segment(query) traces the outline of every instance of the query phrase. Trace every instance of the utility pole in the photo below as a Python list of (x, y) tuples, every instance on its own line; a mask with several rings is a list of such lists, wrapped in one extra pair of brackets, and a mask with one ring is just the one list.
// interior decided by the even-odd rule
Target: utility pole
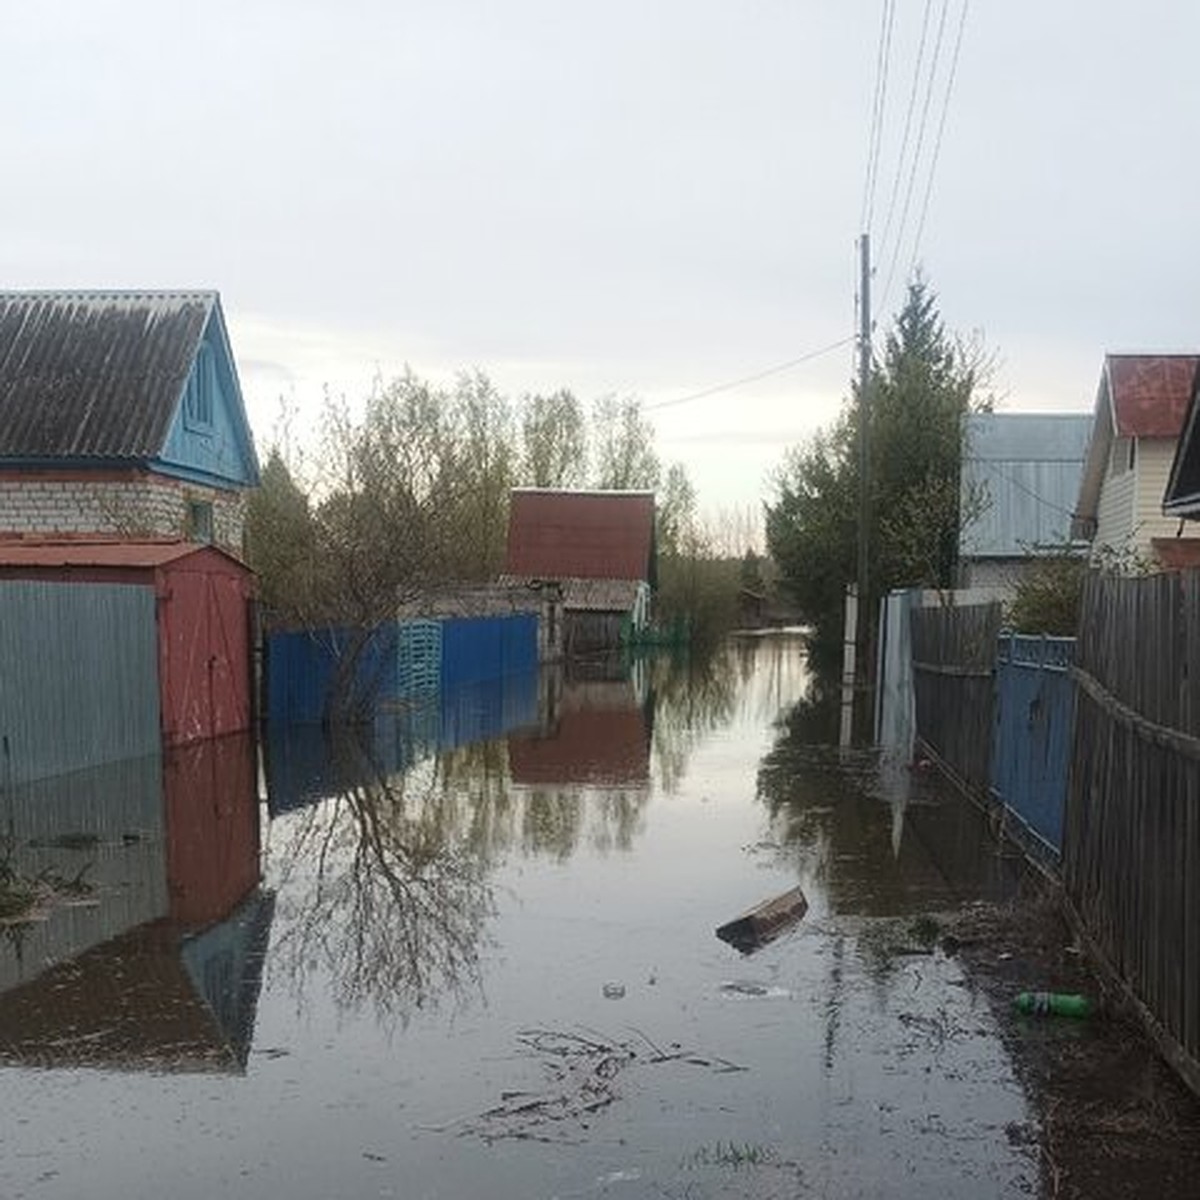
[[(870, 246), (868, 233), (864, 232), (859, 241), (860, 257), (859, 314), (860, 320), (859, 343), (858, 415), (859, 502), (856, 583), (860, 603), (865, 606), (868, 595), (868, 546), (870, 507), (869, 404), (868, 399), (871, 374)], [(869, 627), (869, 615), (864, 611), (864, 629)], [(864, 653), (862, 675), (864, 682), (867, 674)]]
[(870, 613), (868, 607), (868, 545), (870, 484), (869, 473), (869, 411), (868, 396), (871, 372), (870, 257), (869, 234), (864, 231), (859, 240), (860, 264), (859, 302), (858, 431), (859, 488), (856, 581), (846, 588), (839, 746), (849, 747), (851, 743), (855, 691), (865, 695), (869, 669), (866, 632), (870, 627)]

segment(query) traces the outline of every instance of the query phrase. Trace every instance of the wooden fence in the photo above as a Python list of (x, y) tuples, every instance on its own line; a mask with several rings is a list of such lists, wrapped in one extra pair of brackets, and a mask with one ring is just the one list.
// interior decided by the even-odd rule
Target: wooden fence
[(1064, 851), (1064, 882), (1070, 902), (1089, 939), (1149, 1015), (1163, 1049), (1194, 1089), (1200, 1090), (1200, 572), (1133, 579), (1090, 577), (1084, 595), (1074, 674), (1078, 691)]
[(922, 743), (972, 796), (986, 804), (989, 792), (994, 693), (993, 674), (1002, 611), (999, 604), (944, 606), (912, 610), (911, 619), (913, 668), (917, 732)]

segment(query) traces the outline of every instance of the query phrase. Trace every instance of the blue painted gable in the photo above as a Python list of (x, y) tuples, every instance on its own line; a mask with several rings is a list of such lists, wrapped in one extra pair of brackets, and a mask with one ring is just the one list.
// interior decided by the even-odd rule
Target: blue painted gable
[(158, 472), (191, 481), (232, 490), (259, 485), (259, 467), (219, 303), (214, 303), (160, 454), (149, 464)]

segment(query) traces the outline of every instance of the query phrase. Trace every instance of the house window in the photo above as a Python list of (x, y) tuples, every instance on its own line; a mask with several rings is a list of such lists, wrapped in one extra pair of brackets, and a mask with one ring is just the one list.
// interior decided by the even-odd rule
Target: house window
[(216, 375), (215, 358), (211, 347), (206, 343), (201, 343), (193, 371), (188, 383), (185, 398), (185, 423), (193, 429), (206, 430), (211, 429), (213, 422), (214, 399), (216, 390)]
[(213, 504), (209, 501), (190, 501), (188, 505), (188, 516), (189, 538), (193, 541), (206, 544), (212, 544), (214, 537), (214, 527)]

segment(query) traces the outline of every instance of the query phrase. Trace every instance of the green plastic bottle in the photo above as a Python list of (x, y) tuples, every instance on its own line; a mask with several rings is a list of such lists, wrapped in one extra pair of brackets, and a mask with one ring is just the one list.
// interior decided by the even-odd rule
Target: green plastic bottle
[(1080, 994), (1042, 992), (1022, 992), (1015, 997), (1014, 1006), (1021, 1013), (1035, 1015), (1052, 1015), (1082, 1018), (1091, 1016), (1093, 1012), (1092, 1002), (1086, 997)]

